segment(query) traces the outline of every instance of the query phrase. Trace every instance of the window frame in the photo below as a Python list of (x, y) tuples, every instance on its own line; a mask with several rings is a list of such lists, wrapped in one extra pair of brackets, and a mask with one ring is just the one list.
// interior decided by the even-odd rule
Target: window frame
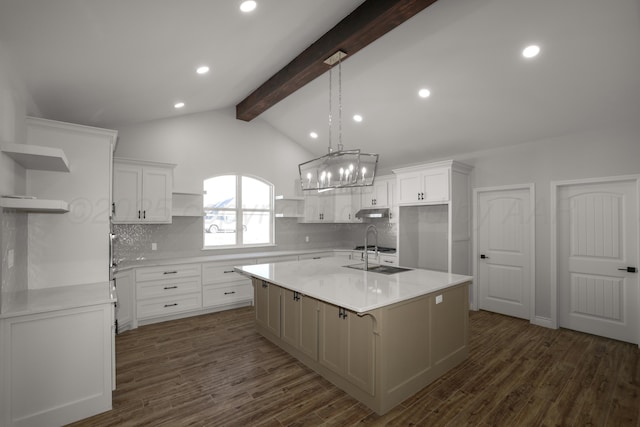
[[(203, 243), (203, 250), (210, 250), (240, 248), (275, 246), (275, 208), (274, 185), (269, 181), (258, 176), (246, 174), (240, 174), (226, 173), (208, 177), (203, 180), (203, 190), (206, 195), (206, 182), (210, 179), (227, 176), (233, 176), (235, 179), (235, 196), (236, 202), (234, 208), (215, 208), (215, 212), (232, 212), (236, 217), (235, 244), (230, 244), (210, 246), (206, 246), (206, 231), (204, 227), (205, 216), (203, 216), (203, 225), (202, 229)], [(269, 241), (261, 243), (251, 243), (247, 244), (243, 243), (244, 239), (244, 215), (251, 212), (269, 213)], [(242, 198), (243, 194), (242, 182), (243, 178), (251, 178), (267, 185), (269, 192), (268, 198), (269, 202), (269, 209), (243, 208), (243, 202)], [(203, 209), (206, 215), (207, 211), (203, 198)]]

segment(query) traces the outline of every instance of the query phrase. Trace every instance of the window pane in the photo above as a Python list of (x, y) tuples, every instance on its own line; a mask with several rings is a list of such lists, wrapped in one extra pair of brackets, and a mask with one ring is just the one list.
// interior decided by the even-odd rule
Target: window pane
[(223, 176), (214, 177), (204, 181), (204, 205), (205, 211), (217, 208), (236, 208), (236, 176), (232, 175), (225, 175)]
[(242, 209), (270, 209), (271, 203), (271, 195), (270, 186), (264, 182), (250, 177), (242, 176)]
[(236, 213), (232, 211), (207, 211), (204, 218), (205, 242), (205, 246), (236, 245)]
[(243, 244), (252, 244), (269, 243), (270, 241), (272, 221), (270, 212), (245, 212), (244, 215)]

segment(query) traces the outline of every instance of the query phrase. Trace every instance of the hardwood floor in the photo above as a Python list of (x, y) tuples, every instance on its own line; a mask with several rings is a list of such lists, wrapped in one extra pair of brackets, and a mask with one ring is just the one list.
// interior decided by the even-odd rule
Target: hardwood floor
[(73, 424), (77, 426), (289, 426), (316, 425), (339, 426), (351, 425), (436, 426), (640, 426), (640, 350), (638, 346), (563, 329), (553, 330), (531, 325), (525, 321), (487, 312), (470, 312), (470, 356), (467, 361), (383, 416), (378, 416), (256, 333), (253, 324), (253, 307), (144, 326), (117, 336), (117, 388), (113, 396), (113, 410)]

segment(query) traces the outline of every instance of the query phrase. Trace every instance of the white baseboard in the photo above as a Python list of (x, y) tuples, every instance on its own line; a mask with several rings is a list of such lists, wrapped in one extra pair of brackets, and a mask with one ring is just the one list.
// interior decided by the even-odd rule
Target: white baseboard
[(537, 316), (532, 319), (530, 323), (535, 325), (552, 329), (556, 329), (553, 325), (552, 319), (544, 317)]

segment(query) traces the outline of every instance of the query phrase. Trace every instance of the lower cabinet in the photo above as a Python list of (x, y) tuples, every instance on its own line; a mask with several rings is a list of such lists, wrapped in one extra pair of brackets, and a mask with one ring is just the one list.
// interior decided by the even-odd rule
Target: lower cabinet
[(112, 409), (113, 341), (113, 304), (110, 303), (0, 319), (0, 426), (46, 426), (63, 425)]
[[(242, 303), (247, 304), (253, 300), (253, 290), (249, 279), (235, 272), (233, 263), (223, 262), (210, 262), (202, 264), (202, 291), (203, 297), (202, 304), (203, 308), (219, 307), (236, 305)], [(238, 263), (254, 263), (245, 260)]]
[(343, 377), (357, 387), (369, 394), (374, 395), (374, 363), (375, 343), (372, 317), (368, 315), (359, 316), (354, 312), (323, 302), (319, 302), (319, 343), (320, 347), (319, 358), (319, 363)]
[(135, 328), (139, 321), (149, 322), (149, 319), (161, 318), (195, 310), (202, 309), (202, 295), (201, 272), (200, 264), (186, 264), (182, 265), (170, 265), (158, 267), (139, 268), (135, 270), (136, 316)]
[(387, 412), (466, 359), (468, 355), (468, 283), (453, 286), (446, 289), (375, 309), (362, 315), (256, 278), (254, 280), (256, 328), (258, 332), (334, 384), (381, 415)]
[(281, 337), (283, 341), (296, 348), (313, 360), (318, 360), (318, 308), (319, 302), (315, 299), (287, 289), (282, 289), (281, 326)]
[(255, 296), (254, 305), (255, 303), (256, 321), (257, 325), (280, 339), (280, 301), (282, 288), (276, 285), (260, 280), (254, 280)]
[(133, 320), (133, 289), (134, 283), (133, 274), (133, 270), (127, 270), (116, 274), (114, 279), (115, 283), (117, 296), (116, 311), (116, 318), (119, 333), (132, 328)]

